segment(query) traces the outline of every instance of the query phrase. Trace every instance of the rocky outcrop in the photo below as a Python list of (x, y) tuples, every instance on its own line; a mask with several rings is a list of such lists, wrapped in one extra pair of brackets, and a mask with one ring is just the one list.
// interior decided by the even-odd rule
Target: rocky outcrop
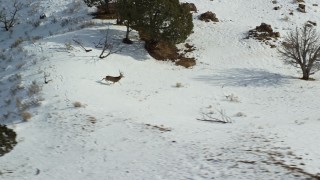
[(199, 16), (199, 20), (207, 22), (213, 21), (211, 22), (219, 22), (219, 20), (216, 16), (216, 14), (210, 11), (208, 11), (204, 13)]

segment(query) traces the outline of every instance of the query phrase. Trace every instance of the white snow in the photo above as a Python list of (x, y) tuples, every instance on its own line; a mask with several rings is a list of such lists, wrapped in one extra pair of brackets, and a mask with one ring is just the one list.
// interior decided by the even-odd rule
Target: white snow
[[(245, 39), (247, 32), (264, 22), (272, 25), (275, 31), (279, 31), (282, 37), (288, 32), (309, 20), (319, 23), (320, 17), (320, 6), (313, 6), (318, 0), (306, 1), (307, 13), (301, 13), (296, 10), (297, 4), (290, 1), (280, 1), (276, 4), (263, 0), (187, 0), (197, 6), (198, 12), (194, 14), (194, 33), (187, 39), (188, 43), (196, 46), (196, 50), (189, 54), (197, 59), (197, 65), (190, 69), (176, 66), (172, 63), (154, 60), (144, 49), (144, 43), (140, 41), (136, 32), (132, 32), (133, 46), (120, 43), (125, 34), (125, 27), (114, 25), (114, 21), (91, 20), (90, 10), (81, 0), (30, 0), (21, 2), (26, 4), (20, 13), (20, 23), (13, 28), (12, 32), (0, 31), (0, 123), (5, 124), (16, 131), (18, 144), (10, 153), (0, 157), (0, 179), (11, 180), (32, 179), (61, 180), (140, 179), (311, 179), (320, 174), (320, 105), (320, 72), (313, 75), (314, 81), (305, 81), (298, 79), (301, 75), (298, 69), (284, 64), (280, 59), (276, 50), (253, 39)], [(104, 59), (98, 59), (101, 49), (93, 45), (106, 36), (107, 30), (113, 46), (122, 50)], [(224, 111), (233, 123), (223, 124), (201, 121), (203, 112), (213, 117), (220, 118), (219, 111)], [(27, 110), (33, 117), (24, 123), (18, 114), (17, 98), (30, 106)], [(217, 23), (206, 23), (196, 19), (200, 14), (207, 11), (213, 11), (221, 21)], [(125, 76), (119, 83), (109, 84), (100, 80), (107, 75), (117, 76), (121, 70)], [(41, 92), (29, 95), (28, 91), (33, 81), (41, 87)], [(32, 25), (44, 12), (47, 16), (37, 28)], [(9, 48), (20, 37), (26, 40), (16, 48)], [(73, 39), (81, 41), (84, 47), (93, 51), (86, 53)], [(78, 108), (74, 107), (73, 102), (80, 102), (82, 107)], [(1, 7), (12, 1), (1, 0)], [(51, 81), (45, 85), (44, 74)], [(282, 6), (280, 10), (272, 10), (276, 6)], [(294, 12), (293, 16), (289, 15), (290, 9)], [(177, 88), (177, 82), (183, 86)], [(73, 48), (67, 49), (69, 43)], [(286, 15), (289, 19), (283, 20)]]

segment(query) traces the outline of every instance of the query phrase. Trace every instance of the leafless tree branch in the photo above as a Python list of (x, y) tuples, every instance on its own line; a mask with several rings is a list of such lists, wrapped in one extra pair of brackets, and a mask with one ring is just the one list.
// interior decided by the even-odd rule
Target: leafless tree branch
[(83, 49), (84, 49), (85, 52), (89, 52), (93, 50), (91, 49), (86, 49), (82, 44), (80, 41), (73, 39), (73, 41), (77, 44)]
[(8, 31), (16, 24), (17, 20), (17, 14), (22, 8), (22, 3), (21, 3), (16, 0), (14, 0), (13, 5), (13, 10), (11, 12), (7, 12), (10, 10), (8, 10), (5, 8), (4, 7), (1, 11), (0, 9), (0, 23), (1, 23), (5, 26), (1, 27), (3, 28), (7, 31)]
[[(94, 46), (98, 47), (102, 47), (102, 51), (100, 55), (99, 56), (100, 60), (101, 59), (105, 58), (112, 54), (119, 52), (123, 49), (121, 48), (114, 49), (114, 46), (111, 42), (110, 44), (108, 39), (109, 35), (109, 30), (108, 30), (105, 37), (104, 41), (102, 40), (100, 40), (98, 44)], [(104, 43), (101, 43), (102, 42)]]
[(303, 28), (297, 28), (289, 33), (285, 39), (281, 47), (278, 51), (280, 55), (284, 62), (293, 66), (301, 69), (303, 75), (302, 79), (307, 80), (309, 79), (309, 76), (319, 70), (320, 70), (320, 38), (317, 32), (312, 26), (304, 25)]

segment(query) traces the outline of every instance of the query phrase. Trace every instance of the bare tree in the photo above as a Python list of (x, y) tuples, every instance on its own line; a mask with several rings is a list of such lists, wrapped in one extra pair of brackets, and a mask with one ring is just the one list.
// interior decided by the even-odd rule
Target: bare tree
[(0, 23), (3, 23), (4, 26), (1, 28), (3, 28), (7, 31), (15, 25), (17, 21), (17, 12), (21, 10), (22, 8), (22, 3), (21, 3), (16, 0), (14, 0), (13, 5), (13, 10), (9, 12), (10, 11), (5, 8), (4, 7), (1, 11), (0, 9)]
[(108, 37), (109, 39), (109, 30), (108, 28), (105, 38), (100, 40), (98, 44), (95, 45), (96, 48), (102, 48), (101, 54), (99, 56), (100, 59), (103, 59), (107, 57), (112, 54), (116, 53), (122, 50), (123, 49), (119, 47), (118, 46), (116, 50), (115, 47), (113, 43), (110, 43)]
[(304, 25), (303, 28), (297, 28), (293, 31), (288, 34), (285, 38), (283, 43), (281, 47), (278, 51), (285, 63), (289, 64), (301, 69), (303, 75), (302, 78), (304, 80), (309, 80), (309, 76), (313, 74), (320, 69), (320, 39), (319, 35), (313, 26)]

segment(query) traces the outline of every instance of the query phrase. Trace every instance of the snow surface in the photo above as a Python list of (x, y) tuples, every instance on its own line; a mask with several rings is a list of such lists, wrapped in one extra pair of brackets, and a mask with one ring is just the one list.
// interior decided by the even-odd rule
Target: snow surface
[[(134, 45), (125, 45), (120, 43), (125, 33), (125, 27), (114, 25), (114, 21), (91, 20), (89, 14), (95, 9), (88, 9), (81, 0), (30, 0), (22, 2), (26, 5), (20, 12), (20, 21), (11, 32), (0, 31), (0, 68), (0, 108), (1, 122), (16, 131), (18, 143), (14, 150), (0, 158), (0, 179), (10, 180), (33, 179), (63, 180), (138, 179), (296, 179), (316, 179), (316, 175), (320, 173), (320, 140), (319, 85), (320, 73), (313, 75), (314, 81), (303, 81), (298, 79), (301, 75), (298, 69), (283, 64), (278, 55), (276, 50), (253, 39), (246, 39), (247, 31), (264, 22), (269, 24), (282, 35), (310, 20), (320, 23), (320, 6), (313, 6), (318, 0), (309, 0), (305, 3), (307, 7), (307, 13), (301, 13), (296, 10), (297, 4), (292, 1), (280, 1), (276, 4), (263, 0), (188, 0), (197, 6), (198, 12), (194, 14), (194, 32), (186, 41), (197, 49), (189, 54), (197, 59), (197, 65), (191, 69), (176, 66), (170, 62), (155, 61), (144, 49), (144, 43), (140, 41), (135, 31), (131, 35)], [(97, 58), (102, 51), (93, 44), (104, 38), (107, 32), (114, 47), (122, 50), (104, 59)], [(223, 124), (200, 121), (204, 113), (221, 119), (220, 110), (232, 119), (232, 123)], [(197, 20), (198, 15), (207, 11), (213, 11), (221, 21), (217, 23), (207, 23)], [(24, 109), (32, 114), (32, 118), (26, 122), (21, 121), (18, 99), (30, 108)], [(121, 70), (125, 76), (119, 83), (109, 84), (100, 80), (107, 75), (117, 76)], [(15, 49), (9, 47), (20, 37), (26, 40)], [(29, 93), (33, 83), (41, 87), (41, 92)], [(90, 52), (86, 53), (73, 39), (80, 41)], [(1, 0), (1, 5), (13, 3), (9, 0)], [(48, 16), (39, 22), (39, 16), (44, 13)], [(78, 102), (83, 106), (79, 108), (74, 107), (74, 102)], [(51, 81), (45, 85), (44, 74)], [(282, 6), (279, 11), (272, 10), (276, 6)], [(294, 12), (293, 16), (289, 15), (290, 9)]]

